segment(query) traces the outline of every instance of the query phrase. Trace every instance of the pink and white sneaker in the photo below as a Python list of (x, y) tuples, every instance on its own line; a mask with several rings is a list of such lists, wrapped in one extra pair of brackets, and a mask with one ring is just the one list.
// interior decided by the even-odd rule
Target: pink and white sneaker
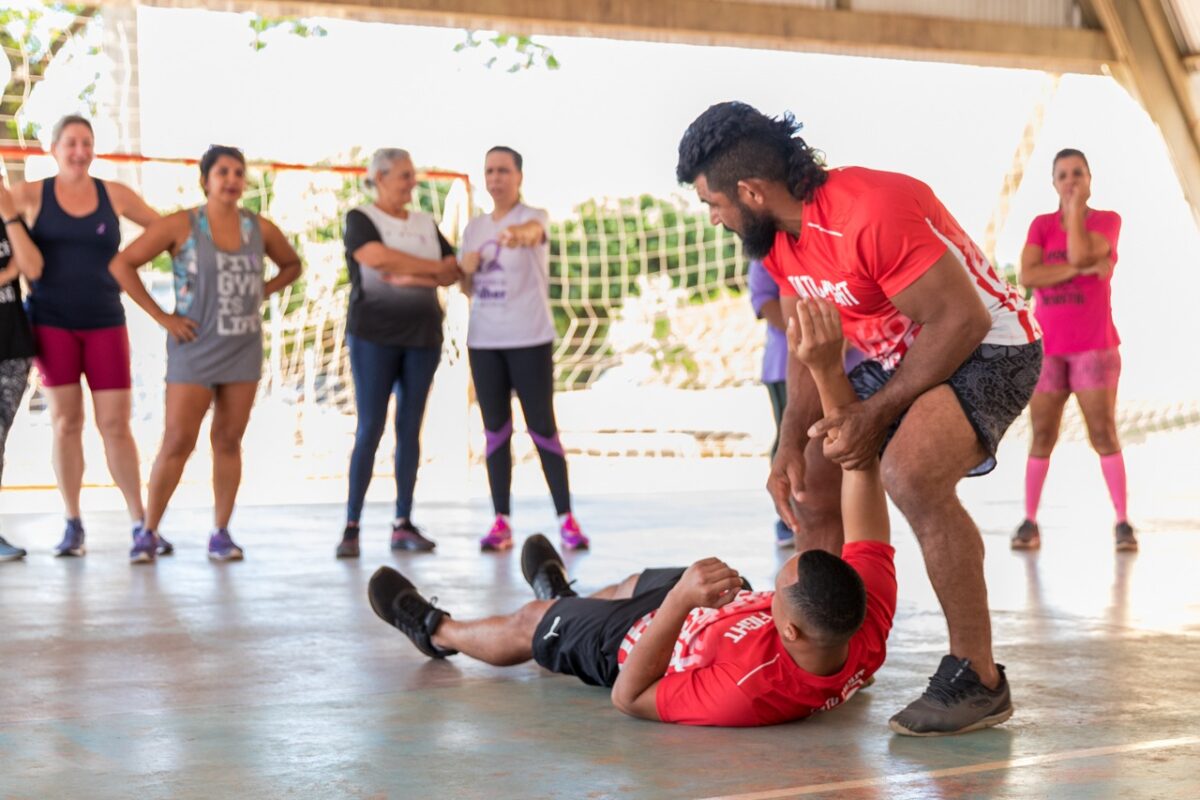
[(562, 522), (560, 530), (561, 543), (564, 550), (588, 550), (590, 546), (590, 541), (582, 532), (578, 523), (572, 513), (568, 512)]
[(497, 515), (493, 524), (487, 535), (480, 540), (480, 549), (484, 552), (498, 552), (508, 550), (513, 547), (512, 530), (506, 519), (503, 515)]

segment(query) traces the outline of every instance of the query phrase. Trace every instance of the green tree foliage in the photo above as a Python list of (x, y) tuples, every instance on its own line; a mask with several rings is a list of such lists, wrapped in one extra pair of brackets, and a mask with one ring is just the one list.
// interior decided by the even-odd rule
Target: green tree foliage
[(268, 45), (265, 36), (268, 32), (279, 29), (300, 38), (318, 38), (325, 37), (328, 33), (326, 29), (319, 25), (313, 25), (304, 20), (293, 17), (266, 17), (253, 13), (247, 15), (249, 28), (253, 35), (250, 46), (256, 51), (261, 51)]
[(556, 70), (561, 67), (551, 48), (534, 40), (531, 36), (499, 32), (486, 32), (467, 30), (463, 41), (455, 45), (454, 52), (462, 52), (487, 47), (493, 48), (496, 52), (483, 63), (488, 70), (501, 65), (507, 73), (515, 73), (541, 66), (549, 70)]
[[(91, 6), (54, 2), (45, 4), (0, 9), (0, 46), (10, 63), (12, 75), (0, 98), (0, 121), (4, 124), (8, 137), (22, 143), (36, 137), (36, 127), (27, 122), (21, 122), (19, 116), (22, 107), (57, 56), (72, 39), (82, 33), (97, 16), (98, 8)], [(81, 99), (89, 100), (96, 87), (93, 80), (82, 90)]]

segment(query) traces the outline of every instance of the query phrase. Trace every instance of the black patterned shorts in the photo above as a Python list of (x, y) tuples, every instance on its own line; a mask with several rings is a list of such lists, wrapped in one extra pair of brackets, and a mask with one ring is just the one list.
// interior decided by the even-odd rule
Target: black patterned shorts
[[(1029, 402), (1040, 375), (1043, 357), (1043, 344), (1039, 341), (1026, 345), (1014, 346), (981, 344), (947, 381), (988, 456), (983, 462), (969, 472), (968, 477), (990, 473), (996, 466), (996, 449), (1005, 432)], [(858, 397), (865, 400), (880, 390), (894, 374), (896, 370), (886, 370), (877, 362), (868, 360), (861, 363), (848, 375)], [(884, 449), (905, 417), (902, 413), (889, 428), (883, 447)]]

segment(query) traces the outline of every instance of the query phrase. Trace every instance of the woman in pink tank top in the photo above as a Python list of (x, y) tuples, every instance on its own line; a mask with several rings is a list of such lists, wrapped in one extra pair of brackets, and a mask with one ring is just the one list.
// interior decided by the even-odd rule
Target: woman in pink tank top
[(1121, 363), (1118, 336), (1111, 313), (1111, 276), (1118, 259), (1117, 247), (1122, 218), (1115, 212), (1089, 208), (1091, 173), (1086, 157), (1079, 150), (1065, 149), (1056, 154), (1052, 168), (1053, 184), (1060, 198), (1059, 211), (1034, 218), (1022, 254), (1020, 282), (1035, 292), (1035, 316), (1043, 329), (1045, 354), (1041, 376), (1030, 405), (1033, 435), (1026, 473), (1026, 517), (1011, 540), (1013, 549), (1035, 549), (1041, 545), (1036, 514), (1066, 401), (1074, 393), (1082, 411), (1091, 444), (1099, 457), (1116, 515), (1114, 533), (1117, 550), (1137, 550), (1138, 543), (1126, 515), (1126, 474), (1115, 422), (1116, 395)]

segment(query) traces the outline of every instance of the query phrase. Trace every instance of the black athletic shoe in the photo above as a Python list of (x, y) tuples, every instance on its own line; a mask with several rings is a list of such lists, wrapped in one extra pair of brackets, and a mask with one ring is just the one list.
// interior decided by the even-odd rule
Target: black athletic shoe
[(539, 601), (578, 596), (576, 592), (571, 588), (564, 563), (558, 553), (548, 539), (543, 534), (534, 534), (525, 540), (521, 555), (521, 563), (523, 575)]
[(422, 531), (407, 520), (399, 525), (393, 525), (390, 547), (392, 551), (405, 551), (430, 552), (435, 549), (436, 543), (423, 535)]
[(896, 733), (912, 736), (942, 736), (969, 732), (998, 724), (1008, 719), (1013, 713), (1009, 689), (1003, 665), (996, 665), (1000, 675), (1000, 683), (996, 690), (989, 689), (981, 683), (977, 674), (970, 667), (970, 660), (947, 655), (942, 660), (923, 695), (890, 719), (889, 726)]
[(371, 606), (376, 615), (405, 634), (422, 653), (432, 658), (444, 658), (457, 653), (457, 651), (438, 647), (432, 643), (432, 636), (448, 613), (435, 607), (431, 601), (425, 599), (411, 582), (394, 569), (385, 566), (379, 568), (369, 581), (368, 594)]
[(1121, 522), (1116, 524), (1114, 528), (1115, 545), (1117, 552), (1128, 552), (1137, 551), (1139, 546), (1133, 527), (1127, 522)]
[(1011, 538), (1011, 548), (1015, 550), (1032, 550), (1040, 548), (1040, 530), (1037, 523), (1025, 519)]
[(355, 526), (347, 525), (343, 533), (343, 538), (336, 549), (336, 556), (338, 559), (349, 558), (357, 558), (360, 556), (359, 537), (359, 528), (356, 524)]

